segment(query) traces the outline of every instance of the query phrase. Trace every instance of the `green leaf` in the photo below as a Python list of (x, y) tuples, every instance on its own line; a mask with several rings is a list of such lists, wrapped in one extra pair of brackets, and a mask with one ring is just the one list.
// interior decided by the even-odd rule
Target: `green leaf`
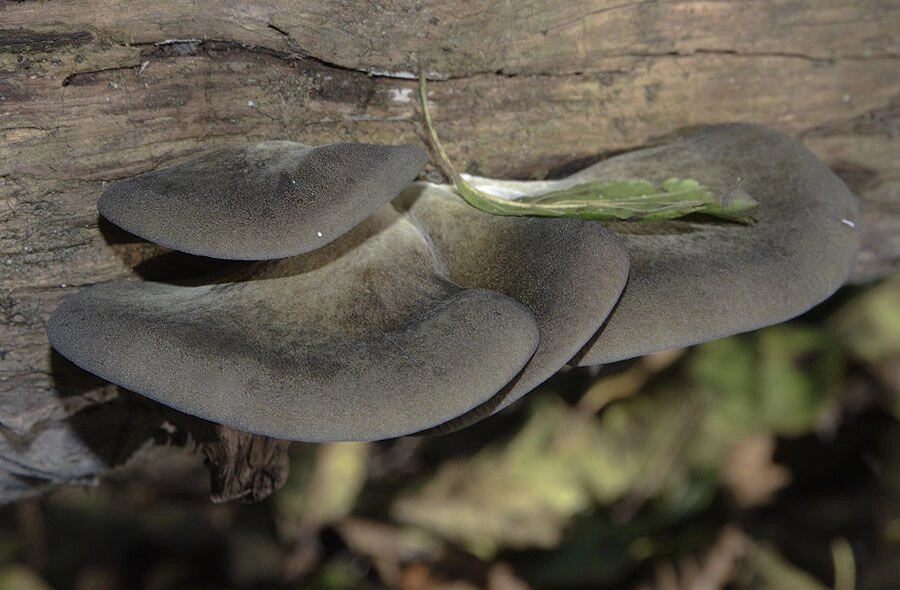
[(831, 321), (834, 333), (846, 346), (853, 356), (867, 363), (879, 363), (900, 357), (900, 279), (900, 274), (886, 280), (868, 289), (843, 306), (841, 310)]
[[(644, 180), (590, 181), (534, 194), (518, 194), (512, 197), (499, 195), (479, 187), (456, 171), (441, 144), (433, 125), (427, 99), (425, 75), (420, 75), (420, 97), (426, 126), (432, 146), (439, 156), (440, 164), (451, 178), (458, 193), (471, 205), (487, 213), (509, 216), (569, 217), (605, 221), (628, 220), (659, 220), (680, 218), (692, 214), (702, 214), (739, 222), (749, 221), (748, 213), (759, 205), (757, 201), (744, 191), (734, 190), (720, 197), (694, 179), (671, 178), (659, 184)], [(545, 188), (564, 183), (539, 183)]]
[(712, 399), (717, 430), (733, 438), (736, 432), (747, 434), (763, 431), (770, 431), (789, 436), (801, 435), (813, 429), (822, 413), (832, 402), (843, 372), (845, 359), (838, 345), (820, 328), (787, 324), (773, 327), (750, 334), (723, 339), (698, 346), (688, 363), (688, 371), (697, 388)]
[[(292, 472), (288, 482), (274, 497), (276, 512), (283, 529), (310, 530), (314, 531), (346, 516), (351, 512), (365, 483), (367, 462), (370, 448), (370, 443), (327, 443), (315, 447), (315, 455), (311, 466), (307, 463), (311, 457), (300, 457), (306, 460), (305, 464), (292, 463)], [(296, 447), (295, 458), (303, 452), (304, 447)]]
[(641, 498), (640, 503), (654, 501), (654, 518), (675, 519), (712, 499), (710, 481), (691, 478), (680, 441), (693, 434), (696, 406), (680, 402), (674, 395), (662, 402), (640, 396), (609, 406), (601, 416), (582, 421), (574, 420), (573, 408), (547, 390), (533, 397), (527, 422), (508, 442), (489, 445), (472, 457), (444, 463), (427, 485), (400, 496), (392, 506), (392, 515), (400, 522), (421, 528), (462, 546), (486, 560), (502, 548), (554, 548), (563, 540), (565, 530), (575, 517), (586, 514), (599, 505), (611, 505), (636, 492)]

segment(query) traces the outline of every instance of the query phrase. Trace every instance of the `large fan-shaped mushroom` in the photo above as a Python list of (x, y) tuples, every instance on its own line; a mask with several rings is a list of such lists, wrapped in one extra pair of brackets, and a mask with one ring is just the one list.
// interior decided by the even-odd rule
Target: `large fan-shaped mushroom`
[(266, 141), (258, 143), (221, 149), (178, 165), (114, 183), (105, 190), (98, 203), (100, 213), (115, 224), (139, 236), (167, 247), (193, 254), (226, 259), (255, 260), (288, 257), (316, 249), (344, 234), (394, 197), (417, 176), (428, 158), (420, 145), (333, 144), (314, 147), (288, 141)]
[(537, 347), (538, 331), (532, 316), (521, 305), (496, 292), (458, 287), (438, 274), (427, 241), (409, 221), (388, 206), (328, 248), (304, 256), (265, 264), (241, 281), (192, 287), (145, 282), (114, 282), (86, 289), (65, 300), (51, 318), (48, 330), (53, 346), (76, 364), (104, 378), (190, 414), (255, 433), (304, 441), (371, 440), (411, 433), (446, 422), (488, 400), (517, 374)]
[[(699, 217), (665, 221), (605, 222), (609, 228), (622, 236), (632, 266), (624, 293), (607, 321), (577, 359), (581, 365), (603, 364), (676, 347), (686, 346), (784, 321), (801, 313), (831, 295), (846, 279), (858, 248), (858, 203), (844, 183), (801, 144), (774, 130), (755, 125), (731, 124), (690, 132), (657, 146), (616, 156), (562, 180), (547, 182), (520, 182), (470, 178), (476, 187), (510, 198), (564, 189), (593, 180), (621, 180), (644, 179), (657, 184), (674, 177), (695, 179), (726, 200), (754, 198), (759, 204), (750, 223), (736, 223)], [(604, 306), (607, 300), (600, 298), (597, 305)]]
[[(511, 404), (569, 362), (600, 364), (761, 327), (797, 315), (831, 294), (845, 279), (857, 247), (857, 203), (846, 187), (802, 145), (770, 129), (747, 125), (726, 125), (696, 132), (654, 147), (612, 158), (561, 181), (533, 183), (470, 178), (472, 185), (508, 199), (579, 185), (596, 178), (661, 184), (674, 177), (693, 179), (717, 194), (724, 205), (733, 200), (759, 203), (752, 223), (687, 218), (675, 221), (620, 222), (496, 216), (473, 209), (445, 186), (413, 184), (397, 202), (401, 214), (389, 204), (325, 248), (284, 260), (260, 264), (239, 280), (195, 287), (121, 282), (90, 288), (64, 301), (51, 320), (49, 330), (54, 347), (79, 365), (117, 383), (192, 414), (254, 432), (299, 440), (371, 440), (427, 429), (458, 428)], [(142, 203), (125, 227), (153, 239), (183, 233), (168, 244), (190, 251), (236, 258), (258, 258), (290, 251), (294, 231), (331, 218), (333, 235), (349, 229), (404, 185), (421, 165), (414, 149), (376, 150), (372, 169), (354, 160), (357, 148), (294, 148), (282, 141), (203, 159), (133, 185), (128, 191), (103, 195), (111, 203)], [(233, 161), (255, 162), (262, 175), (248, 203), (208, 190), (217, 170)], [(302, 218), (274, 174), (297, 156), (305, 164), (302, 186), (311, 187)], [(175, 231), (149, 213), (202, 212), (206, 199), (214, 218), (193, 236), (182, 222)], [(372, 174), (372, 186), (355, 194), (341, 182), (340, 168), (360, 174), (353, 186), (369, 186), (363, 175)], [(253, 178), (222, 174), (238, 190)], [(308, 152), (326, 158), (315, 167), (303, 158)], [(298, 240), (302, 252), (318, 243)]]
[(583, 365), (606, 363), (670, 348), (686, 346), (778, 323), (799, 315), (831, 295), (846, 280), (859, 248), (859, 212), (857, 200), (843, 182), (802, 144), (774, 130), (755, 125), (733, 124), (709, 128), (663, 145), (618, 156), (602, 162), (575, 175), (572, 180), (616, 176), (631, 176), (654, 180), (672, 176), (696, 178), (720, 194), (747, 192), (759, 202), (752, 225), (686, 220), (641, 224), (611, 223), (609, 227), (623, 236), (632, 264), (628, 283), (619, 304), (578, 362)]
[(619, 298), (628, 275), (628, 256), (618, 237), (599, 223), (580, 219), (553, 219), (530, 217), (502, 217), (488, 214), (471, 207), (448, 189), (422, 183), (411, 187), (406, 196), (415, 198), (410, 212), (426, 231), (449, 278), (463, 286), (496, 290), (522, 303), (536, 318), (540, 331), (540, 341), (537, 351), (520, 375), (492, 401), (454, 423), (458, 427), (506, 407), (528, 393), (562, 368), (598, 330)]

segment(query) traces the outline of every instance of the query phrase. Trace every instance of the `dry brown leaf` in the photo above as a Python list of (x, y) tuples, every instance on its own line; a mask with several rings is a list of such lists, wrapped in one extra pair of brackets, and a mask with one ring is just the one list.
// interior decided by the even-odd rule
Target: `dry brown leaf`
[(737, 505), (742, 508), (756, 506), (770, 502), (774, 493), (789, 484), (791, 480), (791, 472), (785, 467), (773, 463), (772, 455), (776, 445), (775, 435), (770, 432), (760, 432), (736, 442), (726, 454), (720, 467), (720, 480), (732, 495)]

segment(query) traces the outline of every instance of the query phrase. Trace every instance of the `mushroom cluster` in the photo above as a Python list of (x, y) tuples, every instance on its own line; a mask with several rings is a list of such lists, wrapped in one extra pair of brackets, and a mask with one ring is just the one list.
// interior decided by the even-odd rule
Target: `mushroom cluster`
[[(697, 179), (720, 195), (747, 195), (760, 203), (750, 224), (695, 218), (634, 223), (490, 215), (467, 205), (452, 186), (413, 182), (428, 159), (422, 147), (340, 144), (312, 147), (280, 140), (220, 150), (187, 163), (110, 185), (98, 201), (101, 214), (124, 229), (169, 248), (216, 258), (259, 261), (210, 279), (178, 284), (120, 280), (87, 288), (65, 299), (47, 325), (50, 341), (59, 352), (91, 373), (186, 413), (257, 434), (302, 441), (363, 441), (462, 427), (498, 411), (521, 398), (567, 364), (598, 365), (751, 330), (796, 316), (827, 297), (845, 281), (858, 246), (858, 203), (844, 184), (800, 143), (762, 126), (734, 124), (712, 127), (670, 139), (654, 147), (612, 157), (558, 182), (558, 187), (593, 179), (646, 179), (658, 183), (674, 176)], [(498, 194), (533, 194), (543, 184), (468, 178), (473, 185)]]

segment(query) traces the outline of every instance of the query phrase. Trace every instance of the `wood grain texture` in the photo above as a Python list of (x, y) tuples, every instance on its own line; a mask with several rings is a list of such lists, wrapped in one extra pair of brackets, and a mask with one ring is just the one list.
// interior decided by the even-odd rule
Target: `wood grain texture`
[[(642, 146), (682, 127), (736, 121), (764, 123), (801, 138), (865, 200), (865, 244), (853, 278), (870, 281), (900, 267), (900, 12), (894, 2), (829, 0), (574, 2), (473, 0), (360, 2), (312, 0), (213, 1), (204, 3), (73, 0), (0, 2), (0, 430), (0, 499), (12, 499), (62, 482), (91, 482), (132, 455), (141, 444), (172, 444), (172, 436), (161, 436), (164, 418), (134, 423), (134, 396), (85, 374), (50, 352), (43, 329), (47, 317), (70, 289), (107, 280), (198, 271), (214, 263), (163, 252), (97, 220), (96, 200), (106, 182), (152, 170), (219, 146), (265, 139), (289, 139), (311, 144), (347, 141), (394, 143), (422, 141), (412, 71), (428, 70), (435, 122), (452, 158), (470, 171), (499, 177), (533, 178), (573, 171), (607, 154)], [(120, 422), (132, 436), (103, 434)]]

